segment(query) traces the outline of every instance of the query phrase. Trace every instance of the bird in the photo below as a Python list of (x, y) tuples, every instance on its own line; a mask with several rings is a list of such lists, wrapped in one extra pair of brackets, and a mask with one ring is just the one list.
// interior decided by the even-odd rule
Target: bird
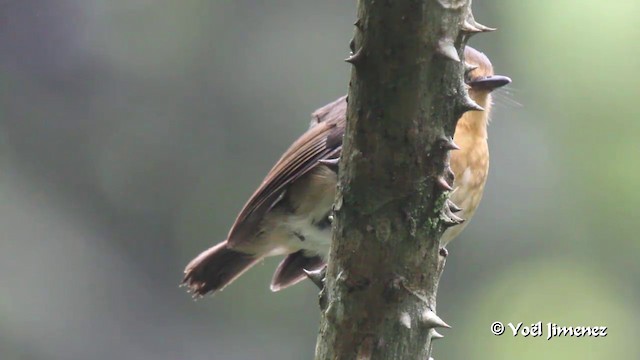
[[(275, 164), (239, 213), (228, 234), (227, 239), (202, 252), (186, 266), (182, 283), (196, 297), (222, 290), (246, 271), (266, 257), (286, 255), (274, 273), (270, 287), (272, 291), (278, 291), (293, 285), (307, 278), (309, 272), (319, 271), (325, 267), (331, 241), (331, 214), (337, 186), (337, 164), (341, 150), (346, 121), (347, 98), (344, 96), (313, 112), (310, 128), (289, 147)], [(492, 64), (486, 55), (467, 45), (464, 50), (466, 66), (465, 82), (469, 95), (485, 111), (468, 111), (458, 120), (453, 140), (459, 149), (451, 152), (450, 165), (455, 177), (449, 199), (461, 209), (456, 215), (467, 221), (473, 216), (481, 200), (489, 167), (489, 154), (487, 140), (487, 130), (492, 101), (490, 92), (512, 82), (509, 77), (494, 74)], [(459, 234), (469, 222), (465, 221), (444, 231), (440, 241), (443, 247)]]

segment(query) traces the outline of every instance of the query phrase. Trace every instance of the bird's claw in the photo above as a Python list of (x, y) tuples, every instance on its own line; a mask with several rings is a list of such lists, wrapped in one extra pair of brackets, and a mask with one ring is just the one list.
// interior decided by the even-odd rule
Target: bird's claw
[(309, 270), (303, 269), (303, 270), (309, 279), (321, 290), (325, 289), (324, 288), (325, 279), (326, 275), (326, 265), (321, 268), (322, 269), (314, 270)]
[(303, 269), (308, 278), (320, 289), (319, 298), (319, 305), (322, 310), (326, 309), (327, 305), (327, 294), (325, 290), (325, 282), (327, 267), (325, 264), (321, 269), (310, 271)]
[(441, 221), (442, 220), (443, 224), (446, 228), (461, 224), (466, 220), (454, 214), (460, 211), (462, 209), (457, 206), (451, 201), (447, 200), (443, 207), (440, 216)]
[(333, 171), (337, 173), (339, 168), (339, 164), (340, 158), (338, 157), (336, 158), (319, 160), (319, 164), (320, 163), (326, 166)]

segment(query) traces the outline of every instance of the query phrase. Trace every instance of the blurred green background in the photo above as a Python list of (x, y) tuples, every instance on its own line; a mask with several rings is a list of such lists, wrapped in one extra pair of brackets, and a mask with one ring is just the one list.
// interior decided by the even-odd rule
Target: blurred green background
[[(0, 326), (1, 360), (150, 359), (311, 359), (319, 320), (316, 289), (309, 282), (273, 295), (267, 287), (278, 259), (265, 261), (220, 294), (195, 302), (178, 286), (185, 263), (203, 249), (224, 238), (239, 209), (280, 154), (307, 127), (311, 111), (346, 92), (350, 68), (344, 61), (353, 29), (355, 1), (249, 0), (6, 0), (0, 1)], [(495, 96), (496, 106), (489, 134), (493, 166), (482, 206), (465, 233), (449, 246), (450, 255), (439, 293), (438, 313), (453, 326), (435, 346), (435, 359), (639, 359), (637, 326), (640, 322), (640, 244), (637, 236), (640, 174), (640, 129), (635, 102), (640, 94), (639, 2), (632, 0), (605, 1), (549, 0), (530, 1), (476, 0), (473, 5), (477, 20), (500, 31), (475, 37), (470, 44), (491, 56), (497, 73), (511, 76), (515, 83)], [(607, 338), (530, 338), (490, 335), (492, 321), (608, 326)]]

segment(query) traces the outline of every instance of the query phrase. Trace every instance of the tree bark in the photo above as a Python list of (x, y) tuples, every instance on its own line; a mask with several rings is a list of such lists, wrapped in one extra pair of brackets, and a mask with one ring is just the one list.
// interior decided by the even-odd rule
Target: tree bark
[(323, 311), (316, 352), (316, 360), (352, 359), (430, 359), (433, 338), (441, 337), (434, 328), (448, 326), (435, 314), (438, 283), (444, 267), (446, 250), (440, 248), (439, 239), (445, 229), (458, 223), (448, 206), (448, 186), (454, 179), (447, 162), (457, 119), (466, 111), (478, 108), (468, 97), (463, 80), (464, 73), (463, 48), (469, 35), (490, 29), (475, 22), (470, 10), (471, 0), (359, 0), (355, 35), (351, 45), (353, 54), (346, 60), (353, 64), (348, 99), (347, 124), (339, 171), (339, 187), (334, 209), (334, 232), (322, 303)]

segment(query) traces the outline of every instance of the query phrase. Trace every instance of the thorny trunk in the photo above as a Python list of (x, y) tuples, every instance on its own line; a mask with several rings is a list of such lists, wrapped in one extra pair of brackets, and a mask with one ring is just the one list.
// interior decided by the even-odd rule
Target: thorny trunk
[(442, 337), (433, 328), (447, 326), (435, 313), (438, 282), (443, 270), (446, 253), (439, 248), (439, 239), (445, 229), (457, 223), (449, 208), (447, 186), (453, 179), (448, 165), (449, 151), (457, 119), (466, 111), (478, 107), (468, 97), (463, 80), (464, 69), (463, 48), (469, 35), (489, 29), (475, 22), (470, 10), (471, 0), (399, 0), (393, 1), (359, 0), (355, 34), (352, 44), (352, 55), (346, 60), (353, 65), (348, 100), (347, 126), (340, 165), (339, 189), (335, 205), (334, 235), (324, 292), (323, 313), (316, 351), (316, 360), (353, 359), (430, 359), (433, 338)]

